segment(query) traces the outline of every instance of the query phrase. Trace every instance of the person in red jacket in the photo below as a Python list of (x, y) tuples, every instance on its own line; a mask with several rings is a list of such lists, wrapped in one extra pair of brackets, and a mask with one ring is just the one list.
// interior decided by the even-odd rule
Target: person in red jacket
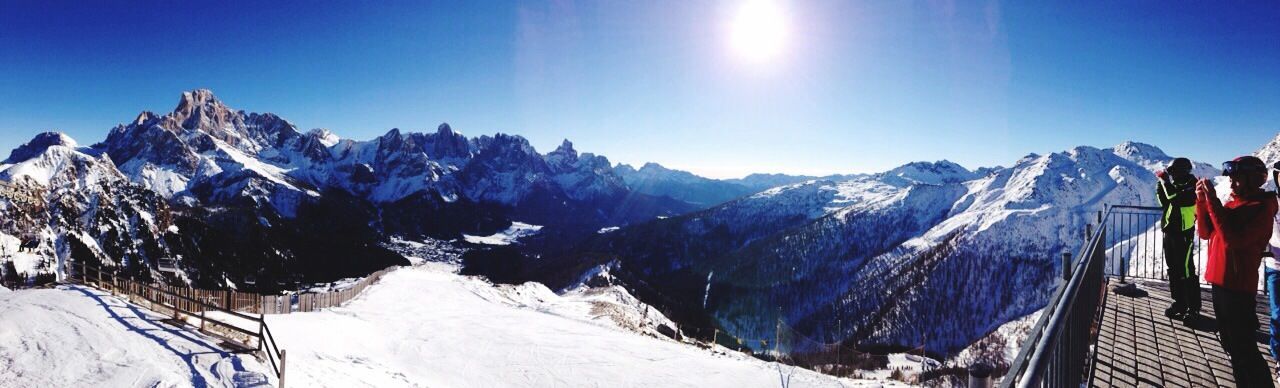
[(1219, 324), (1219, 340), (1230, 357), (1235, 381), (1239, 387), (1274, 387), (1269, 370), (1256, 345), (1254, 335), (1259, 325), (1255, 313), (1259, 266), (1272, 232), (1271, 223), (1278, 210), (1275, 196), (1260, 189), (1266, 180), (1267, 168), (1261, 160), (1252, 156), (1244, 156), (1223, 164), (1223, 175), (1231, 177), (1231, 200), (1224, 204), (1218, 199), (1212, 180), (1202, 179), (1197, 183), (1197, 229), (1200, 237), (1209, 241), (1205, 278), (1212, 286), (1213, 308)]

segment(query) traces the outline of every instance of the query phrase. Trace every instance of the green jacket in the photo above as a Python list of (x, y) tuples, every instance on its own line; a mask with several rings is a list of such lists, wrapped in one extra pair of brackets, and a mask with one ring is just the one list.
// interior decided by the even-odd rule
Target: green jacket
[(1191, 230), (1195, 227), (1196, 215), (1195, 205), (1196, 201), (1195, 187), (1196, 179), (1193, 175), (1186, 179), (1172, 182), (1161, 179), (1157, 184), (1156, 195), (1163, 212), (1163, 216), (1161, 220), (1161, 229), (1165, 231), (1184, 231)]

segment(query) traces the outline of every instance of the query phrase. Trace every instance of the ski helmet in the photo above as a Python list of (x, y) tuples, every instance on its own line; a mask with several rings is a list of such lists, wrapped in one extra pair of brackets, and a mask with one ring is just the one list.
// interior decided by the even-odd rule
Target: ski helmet
[(1256, 157), (1247, 155), (1239, 157), (1231, 161), (1223, 163), (1223, 176), (1232, 176), (1254, 174), (1264, 175), (1267, 170), (1266, 164)]
[(1172, 160), (1166, 168), (1169, 172), (1174, 173), (1186, 173), (1191, 171), (1193, 167), (1191, 162), (1188, 158), (1180, 157)]

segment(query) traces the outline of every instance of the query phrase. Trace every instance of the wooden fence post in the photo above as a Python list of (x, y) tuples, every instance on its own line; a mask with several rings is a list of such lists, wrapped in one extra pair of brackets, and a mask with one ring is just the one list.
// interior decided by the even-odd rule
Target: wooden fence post
[(280, 369), (278, 378), (279, 380), (279, 388), (284, 388), (285, 386), (286, 357), (286, 351), (282, 349), (280, 352)]
[(265, 320), (265, 316), (260, 314), (260, 318), (258, 336), (258, 351), (263, 351), (265, 338), (264, 335)]

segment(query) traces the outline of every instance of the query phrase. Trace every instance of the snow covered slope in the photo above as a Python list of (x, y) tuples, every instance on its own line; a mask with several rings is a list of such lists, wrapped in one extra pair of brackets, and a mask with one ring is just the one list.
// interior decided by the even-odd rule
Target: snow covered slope
[[(31, 205), (0, 199), (0, 247), (8, 258), (12, 258), (17, 271), (29, 274), (58, 273), (71, 255), (111, 265), (152, 264), (164, 249), (157, 244), (169, 230), (168, 207), (160, 197), (147, 190), (130, 184), (128, 178), (119, 171), (106, 155), (95, 155), (92, 149), (78, 147), (74, 141), (62, 134), (45, 132), (18, 149), (0, 167), (0, 179), (34, 189), (45, 203)], [(24, 252), (17, 252), (19, 243), (27, 240), (35, 247)]]
[[(1077, 250), (1083, 228), (1105, 204), (1154, 204), (1154, 169), (1161, 168), (1173, 158), (1153, 146), (1129, 142), (1110, 148), (1079, 147), (1045, 155), (1030, 154), (1010, 166), (973, 172), (949, 162), (911, 163), (885, 173), (837, 181), (819, 180), (777, 187), (699, 212), (601, 234), (582, 251), (615, 253), (633, 280), (656, 286), (668, 307), (690, 317), (710, 313), (714, 327), (744, 339), (772, 337), (776, 320), (780, 318), (806, 335), (829, 342), (852, 341), (864, 346), (913, 347), (925, 342), (929, 350), (940, 353), (959, 351), (1010, 321), (1041, 308), (1052, 291), (1061, 253)], [(1203, 176), (1217, 175), (1211, 166), (1198, 162), (1196, 172)]]
[(509, 245), (515, 243), (521, 238), (533, 235), (542, 229), (542, 226), (529, 224), (521, 222), (513, 222), (511, 227), (501, 232), (488, 236), (479, 236), (463, 235), (464, 240), (469, 243), (487, 245)]
[(273, 385), (270, 369), (249, 355), (230, 354), (218, 346), (218, 341), (193, 331), (161, 323), (162, 317), (99, 291), (77, 286), (61, 286), (55, 289), (0, 291), (0, 367), (0, 387), (267, 387)]
[(741, 185), (749, 188), (751, 192), (756, 192), (775, 187), (794, 184), (812, 180), (821, 180), (840, 181), (866, 175), (864, 174), (857, 174), (843, 175), (839, 174), (822, 177), (801, 175), (793, 175), (774, 173), (767, 174), (761, 173), (754, 173), (742, 178), (722, 180), (726, 182)]
[[(658, 196), (666, 196), (696, 205), (700, 208), (708, 208), (746, 195), (781, 186), (785, 186), (815, 180), (838, 182), (868, 176), (863, 174), (843, 175), (831, 175), (823, 177), (809, 176), (797, 176), (781, 174), (752, 174), (740, 179), (714, 179), (698, 176), (686, 171), (670, 169), (656, 163), (647, 163), (638, 169), (626, 164), (620, 164), (614, 167), (614, 172), (621, 177), (632, 190), (642, 193)], [(945, 165), (941, 163), (920, 162), (907, 165), (879, 175), (897, 175), (904, 178), (899, 182), (916, 181), (931, 181), (939, 179), (955, 179), (964, 180), (966, 176), (974, 174), (955, 164)], [(916, 167), (924, 168), (917, 171)]]
[(915, 162), (904, 165), (878, 175), (880, 179), (901, 184), (921, 183), (938, 185), (942, 184), (963, 182), (977, 178), (982, 175), (971, 171), (953, 162), (943, 160), (935, 162)]
[(1280, 133), (1277, 136), (1254, 152), (1254, 155), (1260, 158), (1269, 166), (1280, 161)]
[[(143, 279), (165, 278), (169, 281), (217, 288), (260, 281), (266, 291), (288, 286), (292, 282), (308, 278), (319, 281), (365, 274), (405, 260), (388, 251), (369, 247), (377, 242), (358, 207), (328, 198), (292, 208), (302, 211), (300, 219), (281, 217), (270, 203), (247, 202), (236, 205), (215, 206), (188, 203), (180, 198), (166, 198), (117, 169), (110, 156), (95, 148), (79, 147), (64, 135), (46, 132), (18, 149), (0, 167), (0, 179), (33, 189), (44, 201), (34, 204), (0, 200), (0, 262), (12, 260), (20, 275), (69, 274), (68, 263), (84, 262), (122, 270)], [(172, 263), (178, 270), (167, 275), (158, 271), (162, 263)], [(363, 262), (345, 261), (358, 253)], [(16, 252), (19, 245), (30, 245), (32, 249)]]
[[(392, 272), (347, 306), (320, 312), (267, 317), (283, 347), (289, 351), (289, 384), (312, 387), (393, 387), (416, 386), (465, 387), (550, 387), (554, 386), (615, 387), (773, 387), (779, 386), (779, 366), (734, 353), (717, 353), (664, 339), (639, 335), (608, 320), (600, 320), (599, 299), (575, 292), (562, 297), (537, 284), (495, 287), (479, 279), (457, 276), (449, 266), (430, 264)], [(802, 370), (794, 370), (791, 387), (880, 385), (876, 382), (842, 380)]]
[(614, 168), (614, 172), (622, 178), (630, 188), (638, 192), (659, 196), (667, 196), (697, 205), (703, 208), (713, 206), (741, 196), (759, 191), (747, 185), (702, 177), (685, 171), (669, 169), (657, 163), (647, 163), (638, 169), (622, 163)]

